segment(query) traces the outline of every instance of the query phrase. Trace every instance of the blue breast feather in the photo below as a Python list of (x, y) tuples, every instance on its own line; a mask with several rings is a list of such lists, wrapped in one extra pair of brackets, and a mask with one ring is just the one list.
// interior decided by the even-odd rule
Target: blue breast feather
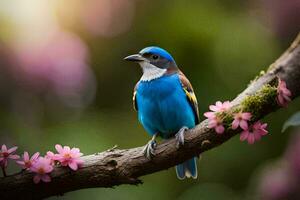
[(144, 81), (140, 81), (137, 87), (137, 103), (139, 108), (138, 113), (139, 120), (146, 130), (150, 135), (154, 135), (156, 133), (160, 133), (160, 137), (167, 138), (174, 136), (181, 127), (186, 126), (189, 128), (193, 128), (195, 125), (195, 118), (194, 113), (191, 106), (188, 101), (185, 93), (181, 85), (178, 74), (174, 74), (172, 75), (166, 75), (162, 77), (148, 82)]

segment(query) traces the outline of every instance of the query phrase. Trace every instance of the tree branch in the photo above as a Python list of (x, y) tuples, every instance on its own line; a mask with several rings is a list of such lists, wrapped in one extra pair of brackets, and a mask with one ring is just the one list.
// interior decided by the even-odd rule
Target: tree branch
[[(136, 185), (140, 183), (139, 177), (169, 168), (203, 152), (216, 147), (222, 144), (241, 131), (227, 128), (224, 134), (218, 135), (212, 130), (207, 128), (208, 121), (204, 120), (197, 126), (186, 134), (185, 144), (181, 149), (176, 149), (176, 142), (174, 138), (165, 141), (158, 145), (155, 151), (156, 155), (151, 161), (145, 158), (142, 152), (143, 147), (122, 150), (118, 149), (114, 149), (82, 157), (85, 162), (83, 167), (74, 173), (68, 169), (57, 166), (51, 175), (52, 179), (51, 183), (46, 183), (34, 184), (32, 180), (33, 175), (28, 172), (22, 172), (8, 177), (0, 178), (0, 193), (1, 199), (39, 199), (62, 194), (72, 191), (85, 188), (104, 187), (111, 187), (123, 184), (131, 184)], [(272, 86), (276, 86), (277, 76), (286, 81), (288, 87), (292, 93), (294, 98), (300, 95), (300, 33), (289, 49), (276, 61), (270, 66), (266, 73), (262, 74), (249, 84), (247, 88), (232, 101), (233, 105), (232, 111), (235, 109), (251, 110), (254, 114), (254, 120), (257, 120), (278, 109), (275, 99), (276, 96), (271, 95), (272, 91), (264, 90), (267, 85)]]

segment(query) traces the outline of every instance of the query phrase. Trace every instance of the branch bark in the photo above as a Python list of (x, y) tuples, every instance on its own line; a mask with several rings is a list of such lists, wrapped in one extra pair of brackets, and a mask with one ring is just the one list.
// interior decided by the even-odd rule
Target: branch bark
[[(185, 145), (179, 149), (176, 149), (176, 142), (174, 138), (165, 141), (158, 145), (155, 151), (156, 155), (151, 161), (144, 157), (142, 151), (143, 147), (139, 147), (130, 149), (112, 149), (101, 153), (97, 153), (82, 157), (85, 162), (83, 167), (74, 173), (66, 168), (56, 167), (51, 176), (53, 180), (49, 183), (34, 184), (32, 180), (33, 175), (28, 172), (24, 172), (3, 178), (0, 178), (0, 195), (1, 199), (40, 199), (56, 195), (61, 195), (68, 192), (85, 188), (104, 187), (111, 187), (123, 184), (131, 184), (136, 185), (142, 183), (139, 177), (169, 168), (203, 152), (216, 147), (225, 142), (235, 135), (239, 133), (239, 130), (232, 130), (228, 127), (223, 135), (218, 135), (212, 130), (207, 128), (208, 121), (204, 120), (193, 129), (189, 130), (185, 139)], [(232, 101), (235, 109), (244, 106), (243, 102), (251, 96), (260, 95), (260, 91), (268, 84), (273, 85), (278, 76), (287, 83), (287, 86), (291, 91), (294, 98), (300, 95), (300, 33), (288, 50), (277, 60), (273, 63), (265, 73), (251, 82), (247, 88)], [(275, 99), (262, 102), (258, 107), (255, 107), (256, 111), (255, 120), (257, 120), (272, 112), (276, 111), (279, 107), (274, 103)]]

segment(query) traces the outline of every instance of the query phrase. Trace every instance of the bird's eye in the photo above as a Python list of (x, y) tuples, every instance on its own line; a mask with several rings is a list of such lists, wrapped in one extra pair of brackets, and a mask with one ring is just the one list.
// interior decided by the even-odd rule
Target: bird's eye
[(152, 59), (156, 60), (160, 57), (158, 55), (152, 55)]

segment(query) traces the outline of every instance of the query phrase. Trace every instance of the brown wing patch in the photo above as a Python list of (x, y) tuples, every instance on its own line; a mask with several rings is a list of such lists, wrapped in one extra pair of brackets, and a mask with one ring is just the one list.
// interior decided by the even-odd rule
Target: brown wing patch
[(199, 116), (198, 104), (197, 99), (192, 86), (191, 84), (184, 74), (180, 71), (179, 72), (179, 76), (183, 89), (185, 92), (188, 100), (193, 109), (195, 116), (195, 120), (197, 125), (200, 121)]

